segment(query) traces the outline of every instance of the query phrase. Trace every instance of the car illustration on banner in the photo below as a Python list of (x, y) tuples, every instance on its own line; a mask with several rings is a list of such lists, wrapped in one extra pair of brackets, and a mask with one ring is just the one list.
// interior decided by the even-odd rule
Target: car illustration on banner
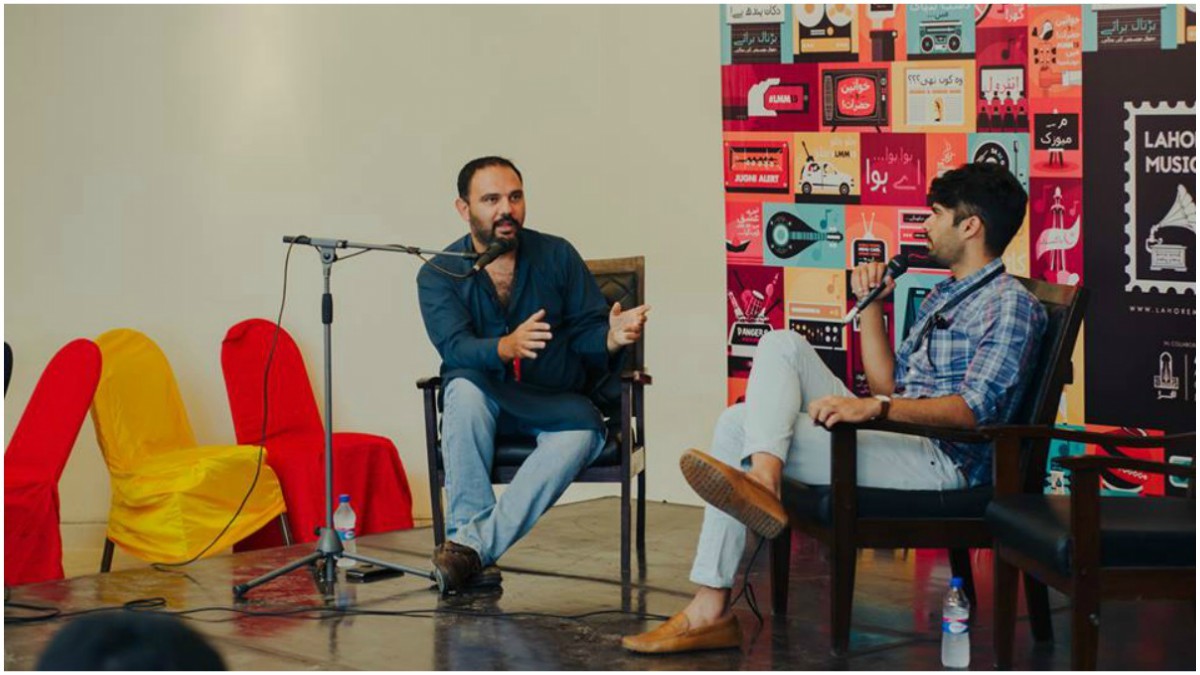
[(807, 195), (824, 192), (835, 192), (843, 197), (849, 195), (854, 185), (854, 178), (839, 170), (828, 162), (822, 163), (814, 161), (805, 164), (800, 177), (799, 187), (802, 194)]

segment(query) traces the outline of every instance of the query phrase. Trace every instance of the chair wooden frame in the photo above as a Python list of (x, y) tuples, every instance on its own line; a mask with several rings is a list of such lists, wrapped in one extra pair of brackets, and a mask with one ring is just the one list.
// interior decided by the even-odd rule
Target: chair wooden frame
[[(792, 515), (792, 528), (829, 546), (831, 562), (831, 638), (833, 654), (842, 655), (848, 652), (856, 568), (856, 549), (865, 548), (948, 548), (953, 575), (964, 578), (964, 589), (972, 603), (976, 602), (968, 549), (992, 547), (991, 532), (981, 514), (968, 518), (866, 518), (858, 516), (857, 453), (857, 431), (874, 430), (967, 442), (987, 442), (994, 437), (986, 429), (968, 430), (884, 421), (855, 424), (837, 424), (831, 431), (831, 524), (825, 524), (804, 514), (796, 514), (796, 490), (807, 486), (784, 479), (783, 501)], [(1087, 296), (1085, 289), (1018, 278), (1043, 304), (1065, 308), (1063, 326), (1054, 343), (1042, 347), (1051, 350), (1045, 363), (1047, 376), (1031, 388), (1026, 406), (1032, 419), (1045, 424), (1053, 423), (1063, 387), (1070, 381), (1072, 371), (1070, 358), (1083, 317)], [(786, 531), (769, 544), (773, 613), (783, 615), (787, 613), (791, 531)], [(1047, 588), (1035, 579), (1027, 578), (1026, 593), (1033, 635), (1038, 642), (1052, 640)], [(1025, 469), (1025, 489), (1041, 491), (1048, 442), (1032, 448)]]
[[(1103, 469), (1129, 469), (1190, 479), (1188, 497), (1195, 500), (1195, 468), (1123, 457), (1081, 456), (1056, 460), (1058, 464), (1072, 472), (1070, 501), (1071, 571), (1068, 575), (994, 541), (994, 644), (996, 668), (1011, 669), (1014, 642), (1018, 572), (1023, 572), (1027, 585), (1031, 577), (1066, 594), (1071, 598), (1071, 670), (1096, 670), (1101, 599), (1196, 599), (1195, 567), (1105, 567), (1101, 564), (1099, 472)], [(1134, 448), (1190, 449), (1194, 457), (1195, 432), (1156, 437), (1129, 437), (1044, 427), (1009, 427), (998, 431), (994, 467), (995, 500), (1021, 492), (1020, 466), (1024, 441), (1034, 438), (1048, 443), (1051, 439), (1096, 444), (1110, 450), (1116, 446)]]
[[(576, 477), (575, 482), (621, 483), (621, 540), (620, 561), (622, 574), (627, 575), (631, 571), (632, 481), (636, 476), (638, 492), (636, 503), (636, 544), (640, 561), (645, 555), (645, 500), (646, 496), (644, 388), (652, 384), (652, 377), (644, 368), (644, 339), (634, 346), (632, 367), (620, 374), (620, 464), (587, 467)], [(440, 444), (440, 414), (438, 402), (442, 381), (440, 377), (426, 377), (417, 381), (416, 386), (423, 392), (426, 446), (435, 544), (439, 545), (445, 540), (445, 522), (441, 491), (445, 483), (445, 476), (439, 462)], [(644, 257), (586, 260), (589, 271), (599, 280), (633, 274), (636, 279), (636, 305), (645, 304), (645, 282)], [(512, 481), (519, 466), (494, 466), (492, 476), (492, 484), (506, 484)]]

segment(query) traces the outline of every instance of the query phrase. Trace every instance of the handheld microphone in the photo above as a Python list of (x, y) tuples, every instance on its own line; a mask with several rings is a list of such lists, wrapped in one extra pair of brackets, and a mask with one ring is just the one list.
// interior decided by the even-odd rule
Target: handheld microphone
[(510, 251), (514, 246), (514, 241), (511, 239), (495, 239), (489, 246), (476, 260), (471, 270), (471, 274), (476, 274), (499, 257)]
[(841, 323), (850, 323), (858, 314), (875, 300), (883, 291), (886, 287), (886, 281), (890, 278), (894, 280), (904, 274), (909, 266), (909, 261), (906, 255), (902, 253), (892, 258), (887, 264), (885, 274), (880, 284), (859, 300), (851, 311), (847, 314)]

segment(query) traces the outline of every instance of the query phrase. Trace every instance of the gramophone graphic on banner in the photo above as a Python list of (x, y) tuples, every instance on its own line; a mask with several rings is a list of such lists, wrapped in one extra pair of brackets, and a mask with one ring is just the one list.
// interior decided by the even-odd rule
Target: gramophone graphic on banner
[(1187, 263), (1187, 246), (1183, 243), (1173, 243), (1168, 230), (1174, 228), (1191, 232), (1193, 243), (1196, 227), (1196, 209), (1194, 200), (1182, 183), (1177, 188), (1175, 201), (1164, 216), (1150, 230), (1149, 235), (1144, 242), (1144, 248), (1149, 254), (1149, 266), (1151, 271), (1167, 271), (1188, 272)]

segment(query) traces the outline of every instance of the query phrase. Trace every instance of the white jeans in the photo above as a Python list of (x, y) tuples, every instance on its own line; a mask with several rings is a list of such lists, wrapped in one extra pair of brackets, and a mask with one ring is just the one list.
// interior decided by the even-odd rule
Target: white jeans
[[(748, 468), (752, 453), (766, 452), (784, 461), (784, 475), (811, 485), (829, 485), (831, 467), (831, 433), (811, 420), (806, 408), (811, 401), (829, 395), (854, 396), (826, 366), (812, 346), (794, 331), (776, 330), (760, 339), (746, 390), (746, 402), (726, 409), (717, 422), (712, 445), (713, 456), (731, 466)], [(867, 487), (918, 490), (964, 489), (966, 482), (954, 463), (928, 438), (875, 431), (861, 431), (857, 434), (859, 486)], [(712, 506), (707, 506), (690, 579), (696, 584), (717, 588), (731, 588), (745, 547), (746, 528), (742, 523)]]

